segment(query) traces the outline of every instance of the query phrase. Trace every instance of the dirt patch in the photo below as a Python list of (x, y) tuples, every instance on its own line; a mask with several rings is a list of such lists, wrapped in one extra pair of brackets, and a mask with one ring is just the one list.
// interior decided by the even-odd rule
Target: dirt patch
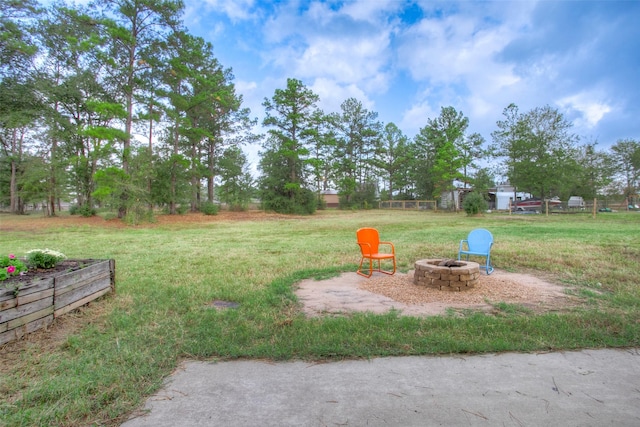
[(412, 276), (412, 271), (408, 274), (398, 273), (392, 276), (377, 274), (368, 279), (353, 273), (345, 273), (338, 277), (322, 281), (310, 279), (300, 282), (297, 287), (296, 294), (303, 305), (303, 310), (308, 316), (333, 315), (357, 312), (385, 313), (393, 309), (401, 311), (403, 315), (422, 316), (444, 315), (448, 310), (476, 310), (486, 312), (496, 311), (495, 304), (500, 303), (518, 304), (535, 312), (556, 311), (566, 309), (579, 304), (576, 299), (566, 294), (564, 287), (528, 274), (511, 273), (501, 270), (496, 270), (490, 275), (482, 274), (475, 287), (463, 292), (443, 291), (415, 285)]
[(0, 374), (7, 374), (21, 368), (25, 371), (24, 375), (29, 375), (30, 371), (24, 364), (38, 364), (40, 359), (45, 358), (65, 344), (68, 338), (99, 318), (111, 309), (110, 304), (101, 303), (92, 303), (78, 308), (58, 318), (48, 327), (30, 333), (18, 340), (12, 341), (0, 346)]

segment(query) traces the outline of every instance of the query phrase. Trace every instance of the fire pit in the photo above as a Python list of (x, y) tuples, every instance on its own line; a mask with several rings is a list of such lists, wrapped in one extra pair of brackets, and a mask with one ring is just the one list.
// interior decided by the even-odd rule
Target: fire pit
[(414, 284), (447, 291), (462, 291), (472, 289), (475, 285), (479, 277), (479, 264), (474, 262), (466, 261), (459, 261), (451, 259), (423, 259), (415, 262)]

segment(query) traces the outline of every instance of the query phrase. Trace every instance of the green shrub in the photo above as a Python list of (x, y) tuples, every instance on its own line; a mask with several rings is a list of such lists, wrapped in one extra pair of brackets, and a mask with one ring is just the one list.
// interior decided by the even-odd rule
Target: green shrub
[(231, 203), (229, 206), (229, 210), (235, 212), (245, 212), (249, 210), (249, 206), (248, 203)]
[(206, 202), (202, 203), (200, 208), (201, 212), (205, 215), (217, 215), (219, 211), (219, 207), (217, 204), (210, 202)]
[(326, 210), (327, 208), (327, 203), (325, 199), (320, 195), (318, 196), (317, 205), (317, 209), (320, 210)]
[(96, 215), (97, 213), (96, 209), (91, 207), (87, 205), (84, 205), (79, 208), (79, 214), (84, 217), (91, 217)]
[(127, 209), (126, 214), (123, 221), (129, 225), (138, 225), (142, 223), (151, 223), (155, 221), (155, 217), (152, 209), (149, 208), (146, 204), (140, 203), (136, 203)]
[(273, 211), (278, 213), (287, 214), (305, 215), (312, 214), (316, 211), (317, 205), (316, 194), (311, 190), (304, 188), (296, 188), (284, 193), (279, 193), (275, 191), (266, 191), (262, 193), (262, 208), (267, 211)]
[(65, 255), (59, 252), (48, 249), (35, 249), (27, 252), (26, 257), (27, 262), (30, 268), (38, 268), (47, 269), (55, 267), (58, 263), (67, 258)]
[(106, 212), (101, 215), (102, 216), (104, 220), (113, 220), (118, 218), (117, 213), (111, 212)]
[(91, 206), (84, 204), (86, 205), (72, 205), (69, 207), (69, 211), (70, 215), (80, 215), (84, 217), (91, 217), (96, 215), (97, 213), (96, 209), (91, 207)]
[(464, 199), (463, 204), (463, 208), (465, 212), (469, 215), (475, 215), (482, 212), (486, 211), (488, 208), (488, 203), (485, 199), (481, 193), (474, 192), (467, 195)]

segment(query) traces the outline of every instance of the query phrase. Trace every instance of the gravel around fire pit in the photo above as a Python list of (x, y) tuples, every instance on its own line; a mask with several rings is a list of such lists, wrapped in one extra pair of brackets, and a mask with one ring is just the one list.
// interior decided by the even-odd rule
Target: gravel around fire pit
[(412, 274), (396, 273), (393, 277), (376, 273), (368, 279), (353, 272), (342, 273), (340, 276), (322, 280), (306, 279), (298, 283), (295, 291), (304, 313), (309, 317), (343, 315), (354, 312), (386, 313), (395, 309), (408, 316), (430, 316), (446, 314), (448, 309), (459, 310), (467, 309), (489, 313), (493, 312), (497, 303), (506, 303), (518, 305), (539, 313), (569, 309), (581, 304), (577, 298), (568, 294), (565, 287), (532, 275), (523, 273), (513, 273), (497, 269), (490, 275), (481, 273), (478, 282), (474, 288), (460, 292), (430, 288), (414, 284)]
[[(543, 295), (541, 288), (540, 283), (551, 285), (543, 281), (539, 283), (530, 276), (520, 275), (509, 275), (496, 272), (488, 276), (482, 272), (474, 288), (461, 292), (444, 291), (415, 285), (411, 274), (396, 273), (392, 276), (382, 276), (363, 281), (358, 285), (359, 288), (370, 292), (383, 295), (401, 303), (417, 305), (435, 302), (449, 304), (482, 304), (488, 301), (513, 303), (539, 301)], [(560, 288), (555, 291), (559, 293)]]

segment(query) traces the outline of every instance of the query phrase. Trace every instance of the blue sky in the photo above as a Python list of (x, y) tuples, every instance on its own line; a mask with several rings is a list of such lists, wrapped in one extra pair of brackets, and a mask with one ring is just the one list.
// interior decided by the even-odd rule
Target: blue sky
[(321, 97), (319, 105), (325, 112), (340, 112), (340, 103), (351, 97), (358, 99), (384, 123), (394, 122), (411, 138), (432, 118), (439, 116), (441, 107), (452, 106), (469, 118), (469, 132), (480, 132), (488, 142), (506, 105), (514, 102), (522, 112), (547, 105), (556, 108), (574, 124), (573, 131), (586, 141), (598, 141), (598, 148), (607, 148), (621, 138), (640, 139), (640, 1), (472, 1), (450, 2), (385, 0), (327, 1), (187, 0), (184, 22), (190, 32), (212, 43), (217, 57), (224, 66), (232, 68), (237, 89), (256, 118), (263, 119), (263, 99), (272, 97), (275, 89), (285, 87), (287, 78), (297, 78)]

